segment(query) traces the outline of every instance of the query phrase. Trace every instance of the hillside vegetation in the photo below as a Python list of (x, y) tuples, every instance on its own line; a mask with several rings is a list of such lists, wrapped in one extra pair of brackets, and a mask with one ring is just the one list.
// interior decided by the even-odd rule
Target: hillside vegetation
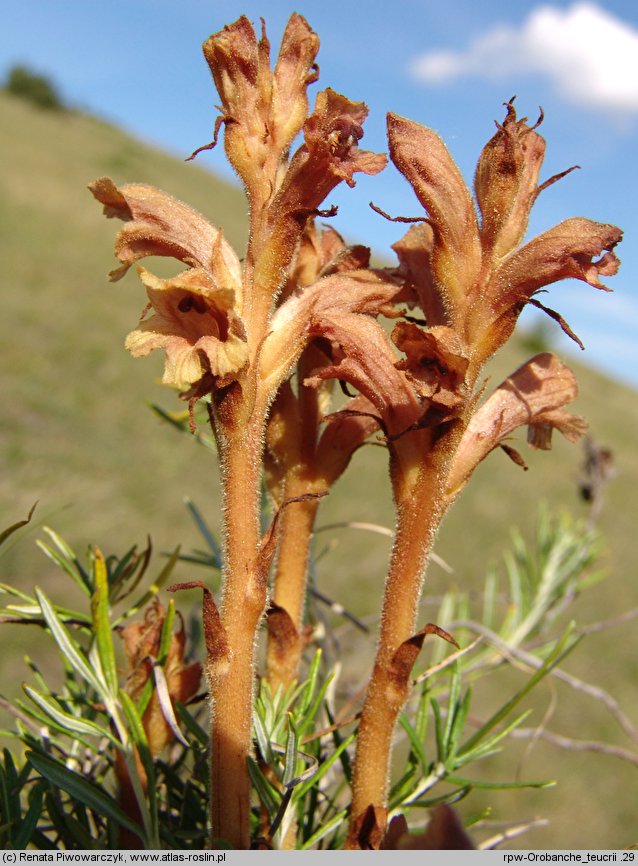
[[(25, 516), (34, 501), (39, 500), (35, 523), (48, 523), (81, 552), (91, 543), (120, 554), (150, 534), (157, 552), (202, 545), (182, 501), (186, 496), (195, 501), (214, 529), (220, 524), (217, 471), (211, 455), (158, 419), (147, 406), (154, 401), (173, 411), (181, 405), (170, 391), (157, 385), (163, 359), (132, 360), (122, 347), (125, 335), (134, 327), (146, 300), (134, 273), (115, 285), (105, 276), (115, 263), (112, 252), (116, 223), (105, 220), (85, 185), (105, 173), (117, 182), (138, 181), (153, 184), (188, 202), (226, 230), (227, 238), (241, 250), (245, 234), (245, 201), (239, 190), (201, 169), (138, 142), (103, 121), (78, 114), (47, 114), (5, 94), (0, 94), (0, 259), (2, 266), (0, 337), (3, 352), (0, 433), (0, 522), (3, 527)], [(586, 515), (577, 493), (582, 449), (557, 440), (551, 453), (533, 453), (519, 445), (531, 469), (524, 473), (499, 452), (490, 456), (444, 524), (436, 550), (455, 569), (452, 576), (433, 565), (427, 591), (436, 598), (452, 584), (480, 588), (489, 561), (498, 561), (512, 524), (529, 534), (541, 500)], [(499, 815), (554, 815), (552, 827), (524, 838), (522, 847), (617, 847), (634, 842), (638, 829), (632, 804), (638, 791), (635, 769), (603, 757), (539, 747), (533, 754), (534, 776), (563, 775), (566, 779), (557, 791), (498, 800)], [(638, 455), (635, 444), (638, 410), (635, 392), (583, 366), (574, 365), (582, 388), (576, 410), (588, 418), (593, 438), (614, 452), (617, 475), (609, 486), (600, 524), (608, 546), (604, 561), (609, 577), (576, 604), (581, 624), (614, 617), (638, 605), (635, 532)], [(318, 535), (320, 589), (365, 617), (377, 609), (390, 540), (355, 530), (336, 529)], [(356, 455), (351, 468), (321, 509), (320, 525), (351, 520), (393, 525), (384, 454), (381, 448), (365, 447)], [(635, 626), (629, 623), (590, 637), (567, 667), (607, 687), (638, 722), (634, 683), (637, 672)], [(1, 560), (2, 580), (28, 588), (58, 580), (53, 566), (35, 549), (36, 528)], [(590, 713), (592, 726), (582, 736), (606, 736), (625, 745), (598, 706), (566, 692), (561, 719), (576, 737), (585, 714)], [(1, 657), (2, 692), (15, 691), (24, 675), (20, 656), (29, 646), (28, 628), (4, 627), (14, 649)], [(491, 372), (494, 385), (528, 356), (519, 344), (500, 357)], [(582, 822), (578, 841), (565, 822), (576, 807)], [(426, 597), (423, 621), (435, 614)], [(180, 579), (187, 579), (193, 568), (182, 565)], [(586, 790), (591, 802), (575, 806)], [(624, 788), (627, 804), (613, 795)], [(552, 305), (560, 309), (559, 286)]]

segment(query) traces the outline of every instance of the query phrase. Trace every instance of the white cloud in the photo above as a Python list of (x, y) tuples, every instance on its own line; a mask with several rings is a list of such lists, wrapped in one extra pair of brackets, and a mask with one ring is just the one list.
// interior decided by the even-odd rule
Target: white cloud
[(535, 8), (519, 27), (503, 24), (496, 25), (474, 39), (464, 51), (430, 51), (416, 58), (409, 69), (416, 79), (435, 85), (463, 76), (474, 76), (503, 81), (518, 73), (540, 73), (548, 77), (558, 94), (567, 101), (597, 110), (602, 109), (612, 113), (638, 113), (638, 30), (591, 2), (578, 2), (566, 8), (545, 5)]

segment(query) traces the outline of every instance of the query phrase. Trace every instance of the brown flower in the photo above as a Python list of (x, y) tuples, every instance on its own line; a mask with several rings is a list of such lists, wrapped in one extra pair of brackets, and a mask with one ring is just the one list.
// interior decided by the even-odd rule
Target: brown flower
[(320, 41), (302, 16), (294, 13), (287, 23), (274, 72), (270, 67), (270, 47), (264, 27), (259, 42), (251, 24), (245, 16), (213, 35), (204, 43), (203, 50), (223, 105), (222, 119), (226, 127), (225, 148), (230, 161), (242, 179), (252, 200), (265, 202), (273, 192), (269, 186), (280, 162), (305, 121), (308, 109), (307, 86), (318, 78), (315, 60)]
[(239, 260), (219, 229), (215, 228), (193, 209), (155, 188), (138, 184), (126, 185), (118, 189), (110, 179), (104, 177), (90, 185), (93, 195), (104, 204), (107, 217), (117, 216), (126, 223), (116, 237), (115, 251), (123, 266), (111, 273), (112, 280), (119, 280), (134, 262), (146, 256), (170, 256), (189, 265), (189, 269), (170, 279), (160, 279), (145, 269), (137, 268), (146, 290), (154, 315), (141, 321), (139, 327), (127, 336), (126, 347), (134, 357), (144, 356), (155, 349), (165, 349), (166, 359), (163, 383), (185, 388), (194, 385), (207, 375), (223, 379), (236, 373), (245, 366), (248, 356), (246, 337), (239, 313), (242, 301), (242, 272)]
[(529, 441), (532, 447), (550, 448), (551, 431), (556, 428), (570, 441), (575, 441), (583, 435), (587, 426), (583, 418), (565, 412), (563, 407), (574, 400), (579, 392), (574, 373), (551, 353), (542, 353), (528, 361), (502, 383), (473, 415), (454, 457), (447, 488), (448, 501), (454, 500), (478, 464), (493, 450), (503, 443), (519, 427), (527, 425), (531, 431)]
[(153, 314), (150, 318), (141, 320), (139, 327), (128, 335), (125, 346), (134, 357), (145, 356), (155, 349), (165, 349), (166, 361), (162, 383), (186, 388), (199, 382), (207, 373), (223, 379), (239, 370), (246, 364), (248, 357), (247, 344), (242, 335), (242, 323), (233, 311), (234, 293), (232, 289), (218, 288), (203, 270), (191, 269), (171, 279), (163, 280), (140, 267), (139, 275), (146, 288)]
[(612, 250), (623, 236), (619, 228), (582, 218), (567, 220), (519, 248), (528, 224), (530, 211), (540, 192), (569, 172), (563, 172), (538, 185), (538, 178), (545, 151), (545, 141), (524, 119), (517, 120), (513, 102), (509, 102), (504, 123), (482, 151), (475, 176), (475, 191), (481, 217), (479, 222), (471, 197), (458, 169), (438, 135), (426, 127), (392, 114), (388, 116), (390, 151), (394, 163), (407, 178), (428, 215), (428, 229), (419, 229), (423, 250), (420, 257), (416, 251), (417, 232), (412, 228), (401, 245), (396, 246), (401, 266), (422, 301), (429, 325), (450, 325), (466, 343), (472, 376), (510, 335), (520, 312), (541, 287), (572, 276), (599, 288), (605, 288), (598, 277), (616, 274), (619, 262)]

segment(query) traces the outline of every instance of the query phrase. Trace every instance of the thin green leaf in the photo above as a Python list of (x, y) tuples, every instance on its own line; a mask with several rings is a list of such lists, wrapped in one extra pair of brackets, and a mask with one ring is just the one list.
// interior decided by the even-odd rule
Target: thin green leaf
[(399, 721), (410, 741), (411, 749), (419, 764), (423, 773), (427, 774), (427, 759), (423, 747), (423, 743), (419, 738), (416, 732), (405, 713), (400, 714)]
[(35, 599), (31, 596), (21, 591), (15, 587), (11, 585), (4, 583), (0, 583), (0, 592), (11, 595), (15, 597), (20, 598), (30, 604), (35, 605)]
[(136, 762), (128, 750), (124, 749), (124, 755), (146, 830), (152, 838), (157, 838), (158, 832), (156, 773), (154, 761), (149, 746), (142, 719), (138, 713), (134, 703), (128, 694), (120, 688), (119, 698), (128, 726), (128, 730), (147, 777), (147, 798), (144, 797), (144, 790), (139, 780)]
[(297, 755), (297, 750), (298, 738), (292, 715), (288, 715), (288, 733), (285, 754), (284, 772), (282, 782), (285, 787), (289, 787), (290, 783), (296, 777)]
[(21, 820), (17, 835), (13, 837), (13, 847), (17, 850), (26, 850), (32, 840), (33, 834), (36, 828), (42, 812), (43, 804), (43, 788), (42, 784), (36, 784), (31, 790), (29, 798), (29, 807), (26, 814)]
[(127, 722), (132, 741), (137, 748), (148, 753), (149, 747), (146, 733), (141, 716), (139, 715), (136, 707), (129, 695), (121, 688), (119, 692), (119, 697)]
[(335, 750), (324, 762), (320, 763), (318, 768), (313, 777), (298, 785), (295, 792), (297, 797), (302, 798), (312, 786), (316, 785), (332, 766), (340, 757), (343, 752), (354, 742), (355, 734), (353, 733), (341, 742)]
[(540, 789), (555, 786), (556, 780), (538, 780), (534, 781), (530, 780), (511, 782), (493, 782), (478, 780), (473, 780), (460, 777), (455, 774), (451, 774), (447, 777), (447, 781), (453, 784), (474, 789), (499, 790), (514, 790), (526, 788), (531, 788)]
[(315, 718), (321, 707), (324, 703), (326, 693), (334, 677), (333, 672), (325, 678), (312, 702), (305, 712), (303, 719), (298, 720), (300, 738), (303, 738), (312, 727)]
[(498, 744), (504, 739), (529, 716), (532, 711), (531, 709), (522, 713), (507, 725), (477, 745), (469, 751), (464, 751), (462, 755), (457, 756), (455, 763), (455, 767), (459, 767), (473, 761), (478, 760), (498, 751)]
[(73, 798), (78, 800), (90, 809), (115, 821), (123, 827), (132, 831), (144, 842), (143, 830), (131, 820), (119, 806), (114, 799), (100, 788), (82, 776), (49, 756), (39, 752), (29, 751), (25, 756), (36, 771), (54, 785), (65, 791)]
[(269, 822), (271, 822), (277, 813), (281, 803), (282, 795), (264, 776), (255, 760), (249, 756), (248, 763), (249, 774), (254, 787), (262, 803), (268, 812)]
[(209, 737), (207, 733), (183, 704), (176, 701), (176, 708), (182, 721), (189, 732), (193, 735), (195, 739), (201, 746), (208, 747), (209, 743)]
[(112, 589), (112, 600), (122, 599), (134, 592), (147, 571), (152, 556), (152, 543), (149, 535), (147, 539), (147, 544), (142, 553), (138, 555), (136, 545), (122, 558), (110, 576), (109, 582)]
[[(19, 808), (16, 814), (12, 801), (11, 793), (12, 786), (9, 780), (7, 771), (4, 767), (0, 766), (0, 802), (2, 806), (2, 810), (1, 814), (5, 817), (7, 821), (12, 822), (19, 819)], [(9, 760), (12, 761), (11, 757)]]
[(389, 808), (392, 810), (399, 806), (412, 795), (414, 788), (414, 781), (417, 774), (418, 763), (415, 761), (409, 765), (401, 778), (392, 786), (389, 799)]
[(270, 738), (267, 732), (259, 712), (254, 713), (253, 724), (260, 752), (264, 760), (268, 764), (272, 764), (273, 760), (273, 753), (271, 747)]
[(521, 689), (517, 692), (498, 710), (463, 745), (459, 750), (458, 757), (465, 755), (483, 740), (488, 732), (501, 722), (539, 682), (569, 654), (580, 641), (581, 637), (572, 638), (573, 624), (571, 624), (560, 639), (542, 666), (535, 672)]
[(445, 746), (445, 742), (443, 734), (443, 728), (440, 705), (436, 699), (437, 698), (431, 697), (430, 702), (432, 709), (434, 719), (435, 731), (435, 737), (437, 749), (437, 756), (440, 761), (444, 761), (446, 753)]
[(197, 431), (194, 433), (191, 432), (189, 423), (187, 418), (182, 419), (174, 416), (172, 413), (168, 412), (156, 404), (150, 403), (150, 407), (160, 418), (168, 423), (181, 433), (188, 434), (189, 438), (216, 454), (217, 450), (216, 444), (213, 438), (202, 434)]
[(448, 709), (446, 722), (443, 734), (444, 760), (450, 755), (452, 749), (451, 740), (456, 718), (460, 708), (459, 702), (462, 684), (460, 666), (457, 661), (453, 666), (451, 674), (448, 696)]
[(32, 701), (43, 710), (46, 715), (55, 722), (64, 732), (88, 735), (108, 739), (113, 743), (118, 743), (107, 727), (102, 727), (94, 722), (74, 715), (63, 709), (60, 704), (51, 697), (44, 695), (27, 685), (23, 685), (23, 690)]
[(322, 659), (322, 652), (319, 648), (315, 654), (304, 683), (299, 703), (298, 715), (303, 718), (307, 717), (307, 711), (310, 706), (317, 687), (317, 683), (320, 671), (320, 667)]
[[(35, 603), (21, 605), (9, 605), (5, 608), (0, 609), (0, 616), (4, 617), (8, 621), (13, 622), (19, 620), (26, 624), (31, 624), (44, 626), (45, 623), (43, 619), (40, 607)], [(59, 618), (63, 622), (69, 622), (77, 625), (83, 628), (90, 628), (91, 624), (91, 618), (79, 611), (74, 610), (55, 605), (54, 608)]]
[(468, 689), (459, 702), (454, 714), (454, 721), (448, 743), (448, 755), (454, 757), (458, 749), (458, 746), (462, 736), (470, 707), (471, 699), (471, 689)]
[(169, 599), (160, 637), (160, 643), (158, 651), (157, 661), (160, 665), (164, 665), (168, 656), (172, 640), (174, 620), (175, 620), (175, 603), (173, 599)]
[(184, 497), (184, 503), (191, 516), (196, 524), (199, 531), (207, 545), (213, 558), (214, 566), (219, 569), (222, 567), (223, 557), (222, 550), (215, 536), (209, 528), (201, 512), (189, 497)]
[(109, 617), (109, 588), (107, 566), (103, 555), (100, 549), (96, 547), (94, 552), (93, 573), (93, 584), (94, 588), (91, 600), (91, 609), (93, 624), (93, 629), (99, 657), (106, 684), (112, 696), (116, 695), (118, 691), (118, 678), (112, 629)]
[(92, 589), (90, 578), (73, 550), (62, 537), (49, 527), (44, 526), (43, 531), (49, 538), (56, 549), (55, 550), (39, 540), (35, 543), (45, 554), (50, 559), (70, 576), (73, 581), (80, 587), (85, 594), (90, 597)]
[(322, 825), (314, 834), (310, 836), (302, 846), (300, 850), (308, 850), (312, 848), (328, 835), (336, 828), (342, 824), (347, 814), (347, 810), (344, 809), (338, 813), (331, 819)]
[(429, 684), (424, 682), (415, 717), (414, 731), (420, 742), (424, 743), (426, 738), (428, 722), (429, 690)]
[(35, 592), (43, 615), (51, 632), (65, 659), (81, 677), (93, 687), (100, 695), (104, 696), (104, 685), (95, 675), (84, 654), (59, 619), (53, 606), (43, 591), (36, 587)]

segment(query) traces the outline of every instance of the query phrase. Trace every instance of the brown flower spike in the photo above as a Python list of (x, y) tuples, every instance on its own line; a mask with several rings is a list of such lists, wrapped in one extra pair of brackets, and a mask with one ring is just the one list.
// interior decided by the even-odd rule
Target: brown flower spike
[(405, 357), (397, 363), (420, 402), (420, 418), (399, 437), (389, 437), (392, 482), (397, 508), (397, 528), (386, 588), (376, 660), (362, 712), (357, 741), (349, 847), (377, 846), (378, 836), (366, 838), (369, 815), (385, 815), (393, 729), (409, 690), (409, 670), (398, 684), (393, 660), (416, 632), (416, 614), (425, 564), (441, 519), (482, 459), (500, 444), (517, 463), (523, 460), (505, 441), (518, 426), (528, 425), (530, 446), (549, 449), (552, 429), (557, 428), (572, 442), (586, 430), (583, 419), (566, 413), (563, 407), (577, 396), (574, 374), (552, 354), (539, 355), (517, 370), (480, 406), (481, 389), (478, 378), (483, 365), (510, 337), (522, 308), (529, 302), (546, 311), (579, 343), (560, 315), (545, 307), (533, 296), (546, 285), (571, 276), (605, 290), (600, 277), (616, 274), (619, 263), (613, 251), (623, 234), (617, 227), (581, 218), (569, 219), (521, 246), (528, 224), (530, 211), (539, 193), (569, 172), (562, 173), (538, 184), (545, 148), (544, 139), (524, 119), (518, 120), (512, 101), (508, 102), (505, 120), (480, 154), (474, 184), (478, 213), (470, 192), (440, 137), (432, 130), (394, 114), (387, 116), (391, 159), (411, 184), (427, 215), (425, 223), (412, 227), (394, 247), (399, 259), (398, 275), (425, 315), (426, 327), (403, 321), (396, 326), (391, 338)]
[[(266, 608), (270, 565), (275, 562), (268, 661), (271, 684), (290, 687), (298, 675), (304, 633), (303, 616), (307, 560), (318, 501), (345, 469), (354, 451), (374, 432), (388, 450), (397, 524), (385, 591), (377, 655), (361, 715), (354, 768), (349, 847), (377, 847), (384, 841), (391, 748), (396, 719), (409, 693), (412, 667), (426, 634), (454, 640), (439, 624), (418, 628), (417, 614), (424, 569), (441, 519), (482, 459), (500, 445), (517, 458), (507, 441), (516, 428), (527, 425), (531, 447), (548, 448), (553, 428), (572, 440), (583, 434), (584, 422), (563, 409), (577, 394), (574, 375), (548, 352), (530, 360), (485, 399), (479, 376), (486, 361), (507, 341), (526, 303), (544, 309), (573, 337), (567, 323), (535, 297), (544, 286), (571, 276), (604, 290), (601, 278), (617, 273), (620, 229), (583, 218), (569, 219), (524, 244), (530, 211), (539, 193), (569, 172), (538, 183), (546, 146), (536, 127), (517, 117), (512, 100), (479, 159), (472, 194), (438, 134), (394, 113), (387, 116), (391, 160), (412, 186), (426, 216), (394, 245), (399, 265), (390, 271), (370, 268), (367, 247), (347, 247), (335, 231), (318, 232), (314, 218), (334, 215), (335, 208), (320, 209), (340, 182), (353, 187), (358, 172), (374, 176), (386, 166), (386, 156), (360, 149), (367, 107), (328, 88), (317, 93), (312, 111), (307, 88), (317, 80), (319, 39), (301, 15), (290, 16), (273, 69), (264, 23), (259, 36), (245, 16), (211, 36), (203, 47), (221, 102), (212, 143), (192, 154), (214, 146), (223, 128), (225, 153), (244, 186), (249, 206), (249, 240), (241, 256), (201, 214), (154, 187), (98, 179), (90, 188), (107, 215), (123, 221), (114, 247), (121, 266), (110, 275), (116, 281), (143, 258), (160, 255), (178, 260), (185, 269), (166, 280), (137, 265), (149, 302), (125, 346), (136, 358), (157, 349), (165, 351), (164, 383), (182, 389), (184, 399), (206, 399), (221, 463), (225, 550), (221, 600), (196, 581), (181, 588), (203, 588), (207, 660), (204, 668), (211, 697), (211, 821), (213, 846), (249, 847), (251, 792), (248, 762), (251, 751), (256, 636)], [(125, 635), (127, 657), (132, 660), (130, 694), (137, 694), (136, 677), (145, 677), (157, 627), (148, 622)], [(184, 668), (178, 636), (167, 670), (168, 690), (192, 686), (200, 669)], [(333, 378), (359, 392), (338, 412), (328, 413), (326, 397)], [(270, 529), (263, 534), (259, 520), (263, 467), (276, 510)], [(154, 752), (171, 737), (155, 707), (144, 717)], [(377, 320), (380, 315), (397, 319), (390, 338)], [(421, 308), (423, 316), (407, 316), (404, 305)]]

